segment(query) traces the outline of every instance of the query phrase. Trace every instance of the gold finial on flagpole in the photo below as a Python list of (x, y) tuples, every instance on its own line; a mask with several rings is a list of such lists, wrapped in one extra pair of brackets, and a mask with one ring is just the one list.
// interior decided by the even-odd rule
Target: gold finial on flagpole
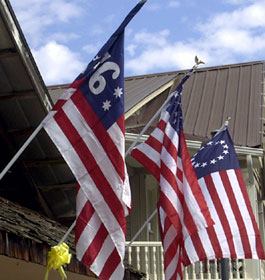
[(198, 68), (200, 64), (204, 64), (206, 63), (202, 61), (197, 57), (199, 56), (195, 56), (195, 62), (194, 69), (197, 69)]

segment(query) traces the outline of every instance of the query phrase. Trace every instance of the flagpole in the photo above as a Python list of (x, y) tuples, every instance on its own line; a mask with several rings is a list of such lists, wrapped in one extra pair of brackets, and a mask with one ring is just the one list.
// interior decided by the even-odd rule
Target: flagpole
[(139, 235), (143, 230), (146, 226), (151, 220), (157, 212), (157, 209), (155, 209), (155, 210), (149, 217), (138, 231), (134, 236), (126, 247), (125, 250), (127, 250)]
[(16, 161), (19, 157), (24, 151), (31, 142), (43, 127), (43, 122), (41, 122), (37, 128), (34, 131), (31, 135), (23, 145), (17, 152), (7, 165), (0, 174), (0, 181), (8, 171)]

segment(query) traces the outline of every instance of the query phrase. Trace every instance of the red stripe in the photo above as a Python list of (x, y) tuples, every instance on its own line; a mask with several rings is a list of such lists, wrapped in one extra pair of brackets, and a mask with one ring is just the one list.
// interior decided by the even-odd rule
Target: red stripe
[(145, 155), (142, 151), (136, 148), (132, 150), (131, 155), (131, 156), (137, 160), (157, 179), (158, 182), (160, 179), (160, 169), (154, 161)]
[(159, 129), (163, 132), (164, 132), (167, 125), (167, 121), (166, 123), (165, 121), (161, 119), (158, 124), (157, 127)]
[(80, 159), (86, 168), (91, 177), (95, 183), (98, 189), (101, 193), (116, 219), (125, 233), (126, 231), (126, 222), (122, 204), (110, 185), (99, 167), (96, 162), (92, 154), (75, 128), (64, 112), (61, 110), (53, 117), (58, 124), (68, 139), (78, 155)]
[(228, 245), (230, 250), (231, 256), (235, 257), (236, 255), (235, 248), (232, 237), (232, 233), (230, 227), (223, 205), (218, 194), (218, 190), (217, 190), (212, 178), (211, 175), (206, 175), (204, 178), (208, 190), (215, 207), (216, 211), (218, 215), (223, 228), (224, 232), (226, 236)]
[[(226, 171), (220, 171), (220, 176), (224, 186), (233, 212), (237, 223), (241, 238), (242, 243), (244, 250), (246, 259), (247, 258), (252, 258), (252, 254), (250, 245), (248, 235), (245, 224), (235, 197), (235, 195)], [(232, 259), (237, 257), (232, 255)]]
[(212, 226), (214, 223), (210, 215), (210, 213), (206, 202), (202, 192), (199, 185), (194, 169), (191, 163), (190, 157), (186, 144), (185, 137), (183, 132), (182, 130), (179, 137), (180, 139), (180, 144), (182, 163), (183, 167), (183, 171), (187, 180), (191, 190), (194, 196), (202, 214), (206, 220), (207, 226)]
[(121, 133), (122, 131), (124, 136), (125, 134), (125, 119), (124, 114), (117, 120), (116, 121), (116, 122), (119, 127), (121, 131)]
[(202, 240), (199, 238), (197, 233), (195, 234), (194, 234), (190, 236), (192, 241), (197, 254), (200, 260), (205, 260), (207, 259), (207, 255), (204, 249), (204, 247), (202, 243)]
[(52, 109), (52, 111), (59, 111), (57, 110), (61, 109), (61, 107), (68, 101), (63, 99), (58, 99), (58, 100)]
[(162, 149), (162, 143), (155, 138), (151, 134), (145, 142), (146, 144), (150, 146), (156, 151), (160, 154)]
[(89, 222), (91, 218), (95, 211), (94, 209), (89, 201), (87, 201), (77, 218), (76, 222), (75, 233), (75, 242), (77, 243), (83, 231)]
[[(198, 231), (198, 229), (191, 214), (186, 202), (185, 198), (180, 190), (177, 182), (176, 177), (168, 167), (161, 160), (161, 174), (168, 182), (171, 186), (172, 188), (175, 192), (182, 206), (182, 210), (184, 215), (184, 222), (186, 226), (189, 233), (190, 234), (192, 234)], [(162, 202), (163, 207), (169, 218), (171, 219), (172, 215), (175, 215), (176, 211), (177, 210), (172, 207), (171, 209), (166, 207), (168, 206), (166, 205), (169, 201), (168, 197), (167, 199)], [(184, 188), (186, 187), (185, 185)], [(173, 221), (172, 222), (174, 225)]]
[(117, 267), (121, 262), (120, 256), (119, 255), (116, 249), (117, 248), (115, 248), (105, 263), (103, 268), (99, 276), (99, 279), (105, 280), (109, 280), (111, 276)]
[[(170, 220), (166, 215), (164, 223), (164, 235), (166, 235), (172, 224), (171, 224)], [(162, 208), (161, 205), (160, 207)], [(164, 237), (163, 238), (164, 240)]]
[[(80, 90), (78, 90), (72, 95), (71, 99), (77, 108), (90, 127), (110, 159), (117, 172), (122, 180), (124, 181), (125, 179), (124, 160), (119, 150), (102, 124), (95, 113), (90, 105), (85, 98)], [(125, 117), (121, 117), (123, 121)], [(122, 132), (124, 133), (124, 129)], [(121, 140), (124, 141), (124, 139)]]
[[(88, 245), (88, 247), (82, 258), (82, 263), (89, 267), (92, 265), (99, 253), (102, 247), (104, 242), (108, 235), (108, 233), (104, 225), (102, 224), (101, 224), (93, 240), (90, 244), (86, 244)], [(103, 259), (102, 262), (105, 262), (105, 259)]]
[(222, 249), (220, 245), (219, 241), (217, 237), (217, 234), (215, 230), (214, 226), (213, 226), (206, 228), (208, 236), (212, 245), (212, 247), (215, 253), (215, 258), (220, 258), (224, 257), (222, 251)]
[(181, 234), (182, 226), (182, 224), (178, 213), (171, 203), (168, 198), (164, 193), (160, 191), (160, 198), (159, 203), (166, 213), (168, 219), (170, 219), (171, 224), (175, 227), (177, 234)]
[(265, 259), (265, 256), (263, 248), (263, 244), (261, 240), (260, 233), (255, 219), (251, 204), (249, 198), (246, 188), (244, 180), (242, 174), (241, 170), (235, 170), (235, 174), (236, 174), (239, 185), (241, 189), (242, 194), (244, 198), (248, 211), (251, 218), (253, 227), (256, 235), (256, 248), (258, 256), (261, 259)]
[(164, 266), (165, 270), (166, 270), (168, 266), (172, 261), (174, 259), (177, 252), (179, 245), (180, 247), (178, 240), (179, 238), (176, 236), (174, 240), (172, 241), (170, 245), (167, 249), (165, 253), (164, 264)]
[[(164, 149), (165, 148), (170, 155), (171, 155), (173, 159), (177, 159), (178, 155), (178, 149), (179, 143), (172, 143), (173, 135), (172, 138), (169, 138), (165, 133), (164, 137), (163, 142)], [(176, 134), (175, 130), (173, 133), (174, 134)]]

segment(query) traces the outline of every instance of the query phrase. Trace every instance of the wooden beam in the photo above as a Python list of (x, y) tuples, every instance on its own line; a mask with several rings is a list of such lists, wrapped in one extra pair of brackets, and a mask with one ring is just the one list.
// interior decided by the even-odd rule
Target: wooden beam
[(41, 191), (46, 192), (60, 189), (60, 190), (64, 191), (65, 190), (75, 190), (77, 186), (77, 182), (73, 182), (73, 183), (64, 184), (48, 185), (41, 186), (37, 186)]
[(11, 57), (18, 56), (17, 52), (15, 48), (8, 48), (0, 50), (0, 58), (7, 58)]
[[(36, 128), (34, 126), (34, 128), (18, 129), (9, 129), (7, 132), (9, 137), (14, 137), (19, 136), (30, 135), (34, 132)], [(39, 133), (40, 135), (40, 133), (44, 133), (46, 132), (42, 129)]]
[(36, 95), (34, 91), (32, 90), (28, 90), (24, 91), (20, 91), (4, 92), (0, 92), (0, 99), (1, 101), (5, 100), (26, 99), (36, 98)]
[(25, 165), (29, 168), (35, 167), (39, 167), (51, 165), (55, 165), (66, 164), (63, 158), (59, 158), (55, 159), (41, 159), (25, 160), (23, 161)]

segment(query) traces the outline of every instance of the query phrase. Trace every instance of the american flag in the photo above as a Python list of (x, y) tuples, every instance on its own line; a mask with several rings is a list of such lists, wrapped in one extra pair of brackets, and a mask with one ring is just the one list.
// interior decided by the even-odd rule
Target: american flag
[(135, 6), (122, 23), (86, 68), (63, 94), (46, 118), (43, 123), (44, 128), (54, 142), (72, 171), (78, 182), (78, 188), (76, 202), (76, 248), (77, 258), (83, 263), (101, 279), (123, 279), (124, 271), (123, 261), (125, 250), (126, 220), (131, 204), (130, 190), (124, 157), (125, 146), (124, 101), (124, 28), (143, 5), (146, 1), (141, 1)]
[(213, 224), (204, 198), (197, 181), (196, 175), (192, 166), (189, 154), (187, 148), (183, 131), (183, 126), (181, 102), (181, 98), (182, 86), (191, 74), (193, 70), (191, 70), (183, 79), (174, 93), (166, 110), (161, 113), (161, 117), (157, 126), (146, 141), (133, 149), (131, 155), (141, 163), (159, 182), (160, 197), (158, 205), (160, 232), (164, 250), (164, 266), (166, 279), (181, 279), (182, 275), (183, 267), (189, 264), (189, 260), (184, 249), (184, 243), (187, 238), (198, 231)]
[[(192, 158), (192, 162), (196, 172), (201, 189), (204, 195), (213, 219), (215, 223), (213, 227), (201, 230), (191, 238), (186, 239), (185, 247), (191, 261), (194, 262), (199, 260), (208, 259), (224, 258), (253, 259), (264, 259), (265, 256), (258, 227), (253, 213), (251, 205), (232, 141), (227, 128), (215, 136), (202, 147)], [(204, 245), (203, 250), (196, 250), (196, 245), (199, 240), (203, 240)]]

